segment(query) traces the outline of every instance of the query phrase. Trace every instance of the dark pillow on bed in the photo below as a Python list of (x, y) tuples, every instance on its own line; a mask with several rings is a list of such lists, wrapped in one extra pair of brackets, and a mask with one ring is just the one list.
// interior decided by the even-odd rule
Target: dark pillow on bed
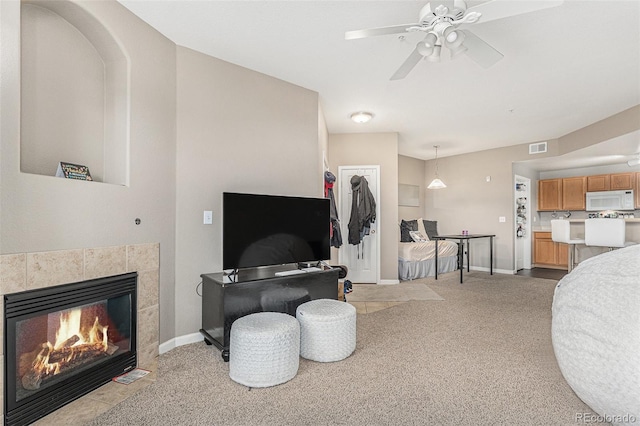
[(425, 220), (423, 220), (424, 227), (427, 234), (430, 240), (434, 237), (438, 236), (437, 225), (437, 221)]
[(418, 225), (417, 220), (411, 220), (409, 221), (401, 220), (400, 226), (401, 236), (400, 242), (414, 242), (410, 235), (410, 231), (418, 231)]

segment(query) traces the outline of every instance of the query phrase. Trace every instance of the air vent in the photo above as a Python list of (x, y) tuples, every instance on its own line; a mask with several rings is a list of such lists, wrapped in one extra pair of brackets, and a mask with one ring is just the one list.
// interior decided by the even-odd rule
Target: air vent
[(542, 142), (538, 143), (534, 143), (529, 145), (529, 154), (534, 154), (543, 153), (547, 152), (547, 142)]

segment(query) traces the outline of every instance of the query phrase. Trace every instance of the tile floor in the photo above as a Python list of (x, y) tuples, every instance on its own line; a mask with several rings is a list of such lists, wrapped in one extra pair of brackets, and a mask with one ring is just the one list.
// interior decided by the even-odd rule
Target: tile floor
[(153, 366), (148, 368), (152, 372), (142, 378), (128, 385), (112, 382), (108, 383), (37, 421), (32, 425), (41, 426), (78, 425), (85, 424), (151, 384), (157, 379), (157, 360)]

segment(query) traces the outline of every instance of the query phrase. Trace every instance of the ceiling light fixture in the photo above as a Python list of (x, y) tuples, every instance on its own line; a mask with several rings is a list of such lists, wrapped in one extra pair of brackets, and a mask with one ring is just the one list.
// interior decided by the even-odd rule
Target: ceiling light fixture
[(373, 114), (369, 112), (368, 112), (360, 111), (362, 112), (357, 112), (353, 113), (350, 117), (352, 121), (359, 124), (363, 124), (368, 122), (373, 118)]
[(427, 188), (430, 189), (439, 189), (446, 188), (446, 185), (439, 179), (438, 174), (438, 156), (437, 151), (439, 147), (439, 145), (434, 145), (435, 150), (436, 148), (435, 165), (435, 177), (432, 181), (428, 186)]

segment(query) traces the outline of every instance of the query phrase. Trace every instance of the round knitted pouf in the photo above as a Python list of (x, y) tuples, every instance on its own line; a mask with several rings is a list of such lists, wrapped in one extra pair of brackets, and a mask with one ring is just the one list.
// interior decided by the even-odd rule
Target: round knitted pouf
[(284, 313), (266, 312), (260, 312), (241, 317), (232, 324), (230, 335), (229, 376), (235, 382), (251, 387), (265, 387), (277, 385), (288, 381), (296, 375), (299, 367), (300, 327), (298, 321), (292, 316)]
[(303, 358), (321, 362), (329, 362), (343, 360), (354, 352), (356, 344), (356, 308), (348, 303), (330, 299), (317, 299), (305, 303), (299, 306), (296, 311), (296, 317), (300, 324), (301, 335), (300, 354)]
[(598, 255), (581, 262), (572, 272), (559, 281), (555, 290), (552, 309), (552, 342), (558, 365), (567, 382), (579, 397), (606, 421), (613, 424), (640, 425), (640, 244)]

